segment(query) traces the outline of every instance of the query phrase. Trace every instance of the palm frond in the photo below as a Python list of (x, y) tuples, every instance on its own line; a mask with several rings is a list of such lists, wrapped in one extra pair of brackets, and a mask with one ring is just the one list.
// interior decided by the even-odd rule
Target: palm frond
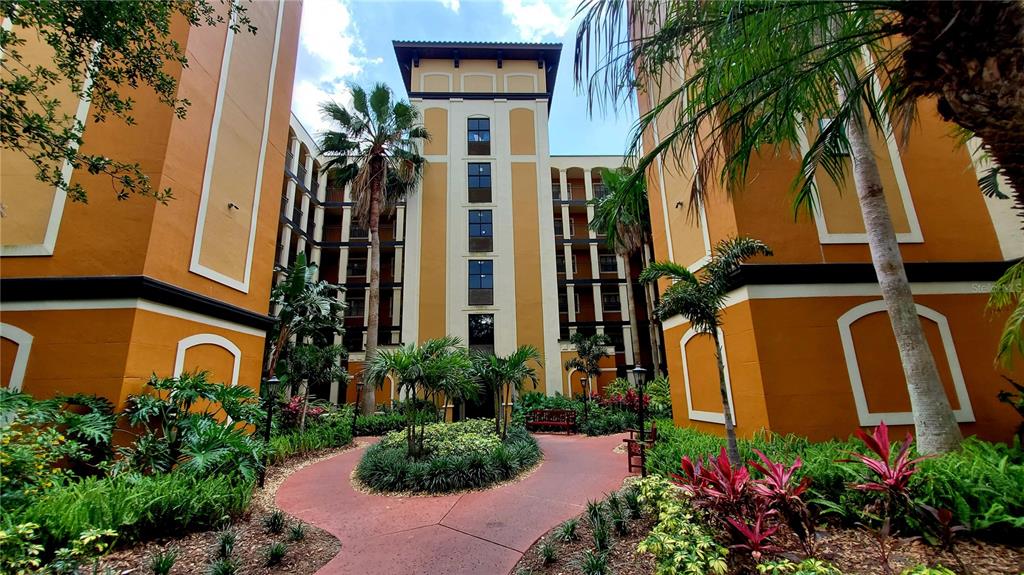
[(668, 278), (675, 282), (682, 281), (690, 283), (697, 283), (697, 277), (685, 267), (673, 262), (664, 261), (666, 262), (653, 262), (646, 267), (640, 274), (639, 279), (641, 283), (649, 283), (662, 278)]

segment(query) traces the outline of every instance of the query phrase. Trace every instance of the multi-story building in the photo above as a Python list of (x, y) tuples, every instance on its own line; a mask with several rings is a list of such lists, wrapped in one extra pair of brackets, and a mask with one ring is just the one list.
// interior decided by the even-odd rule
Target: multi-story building
[[(824, 173), (817, 173), (818, 209), (793, 221), (792, 197), (787, 193), (800, 161), (790, 155), (765, 153), (751, 162), (747, 184), (742, 190), (724, 190), (715, 178), (708, 182), (707, 200), (691, 218), (688, 198), (693, 176), (693, 163), (678, 165), (669, 158), (659, 160), (648, 175), (655, 256), (700, 271), (718, 240), (741, 235), (762, 239), (774, 250), (774, 257), (760, 257), (743, 267), (724, 309), (722, 329), (728, 389), (737, 431), (747, 436), (762, 429), (817, 438), (844, 437), (859, 426), (912, 423), (909, 398), (895, 340), (872, 266), (864, 225), (853, 188), (839, 190)], [(932, 103), (919, 105), (920, 118), (908, 146), (897, 145), (893, 137), (872, 136), (887, 199), (921, 321), (947, 393), (963, 432), (991, 439), (1009, 439), (1016, 424), (1014, 411), (996, 400), (1006, 374), (1020, 380), (1024, 371), (1002, 372), (993, 361), (1005, 317), (985, 310), (992, 283), (1013, 260), (1024, 256), (1024, 243), (1010, 201), (986, 198), (980, 193), (970, 154), (950, 140), (951, 127), (939, 118)], [(697, 334), (682, 316), (664, 320), (664, 340), (676, 423), (721, 432), (725, 423), (711, 337)], [(646, 113), (681, 80), (668, 76), (639, 94), (640, 113)], [(644, 136), (644, 149), (652, 149), (671, 126), (676, 113), (668, 110)]]
[[(579, 376), (566, 373), (561, 364), (574, 354), (568, 340), (574, 331), (607, 333), (612, 342), (597, 389), (638, 362), (650, 368), (658, 340), (651, 346), (645, 290), (637, 284), (634, 310), (627, 304), (623, 261), (588, 226), (594, 210), (587, 202), (602, 193), (600, 169), (621, 167), (622, 156), (550, 156), (548, 149), (548, 116), (561, 48), (561, 44), (394, 42), (394, 49), (410, 100), (419, 110), (430, 137), (420, 149), (427, 161), (420, 187), (382, 221), (382, 283), (380, 346), (416, 342), (451, 334), (459, 337), (471, 347), (506, 354), (527, 343), (536, 347), (545, 357), (539, 392), (568, 394), (580, 392)], [(332, 187), (329, 175), (317, 177), (311, 173), (319, 163), (315, 142), (293, 118), (278, 256), (278, 266), (286, 266), (300, 250), (320, 264), (320, 278), (344, 285), (348, 309), (344, 342), (349, 352), (349, 372), (361, 371), (365, 344), (367, 233), (353, 224), (350, 190)], [(633, 349), (629, 335), (631, 314), (635, 314), (640, 331), (641, 349)], [(394, 397), (391, 387), (376, 391), (379, 404)], [(339, 389), (326, 393), (332, 401), (342, 401)], [(642, 255), (636, 255), (632, 269), (638, 274)], [(355, 388), (349, 385), (346, 400), (354, 400)]]
[[(109, 177), (72, 170), (71, 180), (85, 186), (89, 204), (69, 202), (65, 193), (34, 180), (34, 168), (24, 156), (4, 149), (0, 163), (0, 199), (4, 210), (0, 259), (0, 343), (3, 386), (43, 397), (80, 392), (101, 394), (120, 405), (129, 394), (137, 393), (150, 375), (173, 376), (185, 370), (208, 369), (214, 380), (256, 387), (259, 383), (266, 331), (276, 228), (280, 207), (278, 188), (286, 153), (286, 136), (298, 40), (301, 3), (270, 1), (251, 4), (247, 11), (259, 33), (233, 32), (226, 27), (173, 27), (172, 35), (186, 50), (190, 66), (171, 71), (179, 80), (178, 96), (193, 102), (184, 119), (147, 89), (133, 90), (135, 126), (113, 119), (95, 124), (87, 102), (65, 102), (86, 123), (84, 152), (108, 155), (122, 161), (138, 162), (156, 189), (172, 188), (173, 196), (165, 205), (144, 196), (117, 201)], [(48, 48), (35, 42), (29, 32), (22, 56), (49, 59)]]

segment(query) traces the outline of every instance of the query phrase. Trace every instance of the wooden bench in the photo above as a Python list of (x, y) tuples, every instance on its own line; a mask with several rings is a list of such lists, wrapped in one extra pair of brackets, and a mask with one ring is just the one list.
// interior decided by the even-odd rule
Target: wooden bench
[(576, 421), (576, 413), (574, 410), (562, 409), (534, 409), (526, 413), (526, 423), (527, 429), (542, 431), (559, 430), (564, 429), (568, 435), (575, 431)]

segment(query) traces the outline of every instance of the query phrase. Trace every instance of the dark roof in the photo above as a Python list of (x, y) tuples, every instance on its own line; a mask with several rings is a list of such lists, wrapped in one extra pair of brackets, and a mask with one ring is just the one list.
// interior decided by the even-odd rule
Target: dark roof
[(546, 83), (546, 96), (550, 100), (555, 83), (562, 44), (558, 43), (485, 42), (436, 41), (393, 41), (393, 46), (407, 92), (412, 97), (414, 93), (411, 89), (411, 71), (420, 59), (452, 59), (469, 60), (473, 59), (490, 60), (526, 60), (535, 61), (545, 69)]

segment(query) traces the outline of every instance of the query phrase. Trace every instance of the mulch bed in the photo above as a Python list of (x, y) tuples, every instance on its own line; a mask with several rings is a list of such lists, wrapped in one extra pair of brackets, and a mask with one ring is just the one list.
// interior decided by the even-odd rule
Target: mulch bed
[[(237, 535), (232, 558), (239, 563), (239, 573), (250, 575), (265, 575), (275, 573), (312, 574), (332, 559), (340, 551), (340, 544), (334, 536), (307, 523), (303, 541), (288, 542), (288, 528), (281, 534), (266, 533), (262, 523), (264, 516), (275, 510), (274, 497), (278, 489), (287, 477), (300, 469), (359, 446), (358, 442), (347, 447), (330, 449), (298, 456), (268, 470), (265, 488), (256, 490), (248, 513), (231, 523), (230, 527)], [(174, 548), (179, 552), (171, 573), (175, 575), (189, 575), (205, 573), (213, 558), (219, 531), (211, 530), (173, 538), (164, 538), (113, 551), (101, 560), (98, 572), (102, 573), (106, 570), (121, 575), (150, 573), (149, 562), (153, 555)], [(277, 541), (285, 541), (289, 549), (280, 564), (270, 567), (264, 565), (264, 548)], [(299, 521), (288, 515), (288, 527)]]
[[(593, 548), (591, 531), (585, 513), (578, 516), (577, 541), (566, 543), (557, 539), (558, 526), (552, 529), (530, 547), (513, 571), (514, 575), (582, 575), (579, 565), (582, 553)], [(818, 557), (833, 564), (846, 575), (885, 575), (879, 554), (878, 542), (871, 533), (863, 529), (830, 528), (819, 532)], [(1024, 575), (1024, 546), (1010, 546), (965, 538), (957, 542), (955, 549), (960, 559), (972, 575)], [(609, 572), (618, 575), (652, 575), (655, 571), (654, 556), (636, 551), (638, 543), (644, 539), (655, 524), (655, 518), (646, 516), (630, 522), (630, 534), (623, 536), (613, 536), (613, 542), (608, 554)], [(929, 545), (919, 538), (893, 538), (888, 540), (889, 560), (893, 572), (899, 573), (904, 569), (918, 565), (940, 564), (959, 573), (957, 559), (951, 554)], [(557, 547), (557, 558), (552, 564), (544, 564), (540, 551), (541, 546), (550, 540)], [(791, 536), (777, 537), (777, 544), (788, 549), (799, 549), (796, 539)], [(786, 554), (790, 559), (799, 560), (799, 555)]]

